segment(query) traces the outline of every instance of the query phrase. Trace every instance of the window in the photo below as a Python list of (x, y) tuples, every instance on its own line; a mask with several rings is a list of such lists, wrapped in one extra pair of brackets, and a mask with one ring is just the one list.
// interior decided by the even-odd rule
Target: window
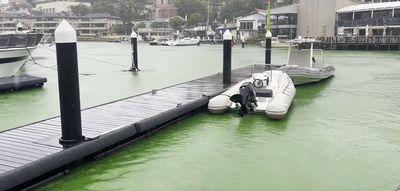
[(384, 10), (380, 11), (374, 11), (374, 18), (377, 19), (387, 19), (391, 17), (392, 15), (392, 10)]
[(400, 9), (395, 9), (394, 12), (394, 17), (396, 18), (400, 18)]
[(365, 12), (356, 12), (355, 15), (355, 20), (366, 20), (371, 18), (371, 11), (367, 11)]
[(240, 29), (243, 30), (252, 30), (253, 28), (253, 22), (240, 22)]

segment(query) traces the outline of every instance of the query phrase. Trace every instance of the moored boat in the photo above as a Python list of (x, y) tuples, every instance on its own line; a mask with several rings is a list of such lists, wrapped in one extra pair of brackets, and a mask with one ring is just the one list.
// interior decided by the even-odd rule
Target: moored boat
[[(295, 85), (299, 85), (304, 84), (321, 81), (321, 80), (329, 78), (335, 74), (335, 68), (332, 66), (324, 66), (323, 59), (323, 49), (314, 49), (314, 43), (319, 43), (321, 42), (316, 40), (310, 39), (303, 39), (299, 38), (294, 40), (289, 41), (290, 45), (288, 51), (288, 55), (287, 64), (277, 69), (288, 74), (292, 79)], [(314, 51), (317, 50), (321, 52), (319, 61), (318, 62), (314, 56)]]
[(0, 34), (0, 78), (9, 77), (13, 76), (23, 65), (40, 42), (43, 35), (41, 34), (33, 33), (17, 32), (13, 32), (15, 33)]
[(200, 43), (200, 37), (196, 38), (185, 38), (179, 37), (175, 40), (166, 41), (168, 42), (166, 43), (170, 46), (198, 46)]
[(156, 39), (154, 40), (149, 42), (149, 45), (152, 46), (168, 46), (168, 39)]
[(265, 113), (268, 118), (275, 119), (281, 119), (285, 118), (288, 111), (295, 96), (296, 90), (292, 81), (288, 75), (281, 71), (273, 70), (269, 70), (262, 73), (253, 74), (251, 78), (243, 80), (230, 88), (226, 91), (210, 100), (208, 104), (208, 109), (211, 113), (216, 114), (224, 113), (229, 110), (238, 110), (241, 116), (248, 113)]
[[(271, 42), (271, 47), (274, 48), (287, 48), (289, 47), (289, 43), (281, 40), (277, 37), (272, 37)], [(265, 41), (263, 40), (264, 41), (260, 41), (260, 45), (263, 47), (265, 47)]]

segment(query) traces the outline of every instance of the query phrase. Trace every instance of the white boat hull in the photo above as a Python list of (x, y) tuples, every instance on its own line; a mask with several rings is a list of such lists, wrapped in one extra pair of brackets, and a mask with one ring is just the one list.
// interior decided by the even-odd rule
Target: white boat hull
[(296, 90), (292, 81), (288, 75), (280, 71), (273, 70), (272, 72), (268, 71), (261, 73), (256, 74), (251, 78), (244, 80), (233, 86), (223, 93), (213, 98), (209, 101), (208, 108), (209, 111), (214, 114), (220, 114), (230, 110), (235, 110), (239, 108), (239, 106), (231, 101), (230, 97), (236, 94), (239, 94), (239, 90), (243, 83), (248, 82), (253, 82), (254, 79), (258, 79), (257, 76), (263, 76), (272, 75), (271, 81), (269, 85), (259, 88), (262, 89), (269, 89), (273, 91), (272, 97), (266, 97), (256, 96), (257, 105), (254, 109), (254, 113), (265, 113), (268, 118), (275, 119), (281, 119), (285, 118), (293, 100), (296, 92)]
[(0, 49), (0, 78), (10, 77), (16, 74), (18, 71), (23, 65), (29, 57), (32, 52), (37, 48), (35, 47), (24, 48), (26, 47), (22, 48), (12, 48)]
[(197, 46), (199, 42), (199, 40), (197, 39), (178, 39), (180, 40), (173, 41), (169, 41), (166, 43), (170, 46)]
[(288, 74), (291, 78), (295, 85), (299, 85), (316, 82), (332, 77), (335, 73), (335, 69), (333, 66), (329, 66), (322, 68), (315, 68), (303, 67), (292, 65), (288, 65), (290, 66), (284, 66), (278, 69), (279, 70), (284, 72)]

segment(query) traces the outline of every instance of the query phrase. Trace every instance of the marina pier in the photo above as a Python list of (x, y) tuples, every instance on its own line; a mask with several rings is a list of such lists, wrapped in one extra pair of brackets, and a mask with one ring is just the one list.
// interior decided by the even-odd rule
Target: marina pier
[[(91, 108), (82, 111), (82, 131), (87, 140), (71, 148), (66, 149), (59, 143), (61, 124), (60, 116), (6, 131), (0, 133), (0, 190), (19, 189), (30, 187), (47, 179), (64, 173), (78, 162), (84, 160), (93, 159), (118, 147), (153, 132), (162, 127), (177, 120), (204, 109), (210, 98), (220, 93), (224, 90), (221, 73), (209, 76), (162, 89), (149, 92)], [(262, 65), (237, 69), (232, 71), (232, 81), (236, 82), (248, 78), (252, 72), (262, 72), (266, 67)]]

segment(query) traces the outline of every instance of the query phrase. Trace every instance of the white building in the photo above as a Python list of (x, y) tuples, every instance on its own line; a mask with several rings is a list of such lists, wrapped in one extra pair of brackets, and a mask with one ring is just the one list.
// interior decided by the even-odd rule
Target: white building
[(26, 23), (31, 23), (32, 21), (32, 17), (26, 14), (16, 14), (0, 13), (0, 32), (11, 31), (15, 31), (16, 24), (20, 22), (29, 25)]
[(45, 14), (41, 16), (32, 16), (20, 14), (19, 15), (11, 14), (0, 14), (0, 31), (11, 31), (15, 30), (15, 27), (18, 22), (21, 22), (29, 26), (36, 31), (40, 33), (53, 34), (56, 28), (60, 22), (64, 19), (68, 20), (72, 24), (76, 30), (78, 35), (82, 36), (105, 37), (113, 35), (113, 27), (118, 24), (122, 24), (121, 19), (111, 16), (108, 14), (91, 14), (84, 16), (65, 16), (54, 14)]
[[(296, 38), (297, 18), (297, 9), (298, 5), (296, 4), (271, 9), (271, 24), (270, 29), (274, 37), (275, 36), (284, 36), (287, 38)], [(236, 22), (238, 34), (242, 37), (248, 39), (252, 39), (260, 37), (264, 37), (266, 26), (266, 10), (256, 10), (256, 11), (246, 16), (237, 18)]]
[(336, 12), (340, 9), (347, 6), (361, 4), (363, 3), (361, 1), (351, 0), (300, 0), (299, 4), (298, 15), (297, 36), (316, 37), (325, 37), (334, 35), (335, 31)]
[(82, 4), (86, 5), (87, 6), (91, 6), (91, 4), (86, 2), (65, 1), (54, 1), (52, 2), (40, 2), (36, 3), (35, 10), (45, 13), (63, 13), (63, 12), (67, 13), (71, 11), (70, 7), (72, 6), (76, 6)]
[(391, 2), (375, 3), (356, 5), (345, 7), (337, 11), (337, 35), (358, 36), (381, 36), (400, 35), (400, 1), (396, 2)]

